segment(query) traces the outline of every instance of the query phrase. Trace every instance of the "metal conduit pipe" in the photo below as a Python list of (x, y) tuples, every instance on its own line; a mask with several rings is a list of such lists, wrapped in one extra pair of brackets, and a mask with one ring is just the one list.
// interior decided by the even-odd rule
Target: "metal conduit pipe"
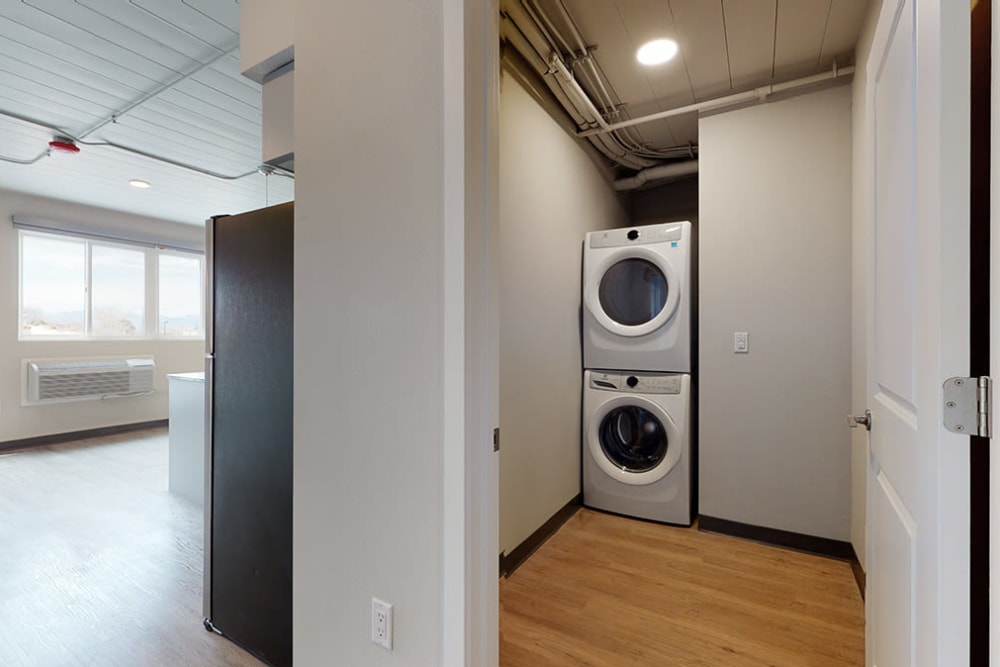
[(698, 173), (698, 160), (689, 160), (689, 161), (667, 164), (644, 169), (631, 177), (619, 179), (614, 182), (614, 190), (619, 191), (634, 190), (652, 181), (667, 179), (673, 179)]
[(569, 90), (579, 103), (583, 105), (583, 109), (585, 113), (593, 118), (594, 120), (603, 131), (610, 131), (610, 126), (582, 88), (576, 80), (573, 74), (562, 60), (557, 54), (553, 53), (549, 63), (549, 68), (559, 75), (561, 83), (568, 87)]
[[(510, 43), (513, 48), (542, 79), (547, 69), (547, 65), (544, 59), (531, 42), (514, 22), (508, 17), (504, 15), (504, 21), (501, 25), (501, 37)], [(577, 128), (586, 123), (586, 119), (582, 116), (560, 86), (554, 85), (546, 80), (546, 85), (558, 102), (561, 107)]]
[[(542, 49), (551, 53), (551, 45), (534, 24), (528, 23), (534, 30), (532, 35), (526, 34), (518, 23), (507, 13), (502, 15), (501, 34), (543, 79), (549, 89), (577, 128), (593, 124), (592, 114), (596, 112), (592, 104), (588, 106), (594, 111), (585, 110), (583, 102), (562, 76), (544, 76), (554, 70), (542, 55)], [(655, 161), (636, 156), (619, 146), (613, 136), (605, 134), (596, 136), (590, 140), (594, 147), (613, 162), (631, 169), (640, 169), (658, 164)], [(543, 46), (539, 46), (536, 42), (541, 42)], [(516, 4), (513, 9), (517, 12)]]
[[(0, 111), (0, 116), (11, 118), (18, 121), (48, 129), (61, 136), (65, 137), (82, 146), (106, 147), (140, 156), (190, 171), (222, 180), (238, 180), (260, 172), (260, 164), (252, 170), (241, 174), (233, 175), (224, 174), (120, 144), (106, 141), (86, 141), (59, 127), (40, 121), (10, 112)], [(47, 150), (33, 159), (25, 160), (0, 156), (0, 161), (9, 162), (17, 164), (32, 164), (49, 155), (51, 151)], [(270, 165), (274, 173), (294, 179), (294, 174), (280, 167)]]
[(624, 128), (687, 113), (718, 109), (743, 103), (764, 100), (770, 95), (816, 84), (825, 81), (832, 80), (854, 73), (854, 66), (837, 68), (835, 64), (832, 71), (775, 84), (760, 87), (743, 92), (676, 108), (637, 118), (579, 132), (578, 137), (589, 137), (601, 133), (612, 132)]
[(0, 155), (0, 161), (22, 165), (29, 165), (37, 163), (42, 159), (49, 156), (51, 153), (51, 149), (47, 149), (35, 157), (27, 159), (21, 159)]

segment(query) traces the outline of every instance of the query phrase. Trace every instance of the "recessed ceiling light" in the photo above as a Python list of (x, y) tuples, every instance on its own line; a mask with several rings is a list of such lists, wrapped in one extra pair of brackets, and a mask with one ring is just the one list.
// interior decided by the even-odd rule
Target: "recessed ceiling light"
[(637, 58), (640, 63), (647, 66), (658, 65), (667, 62), (675, 56), (678, 50), (678, 46), (673, 40), (665, 39), (658, 39), (646, 43), (639, 48), (637, 52)]
[(150, 187), (150, 183), (144, 180), (138, 179), (129, 179), (128, 184), (135, 188), (142, 189), (146, 189)]

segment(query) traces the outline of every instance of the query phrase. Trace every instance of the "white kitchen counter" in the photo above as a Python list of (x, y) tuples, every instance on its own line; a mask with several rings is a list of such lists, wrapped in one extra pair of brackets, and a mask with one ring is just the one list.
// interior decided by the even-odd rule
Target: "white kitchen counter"
[(169, 480), (168, 487), (170, 491), (199, 505), (204, 504), (205, 470), (205, 384), (203, 372), (168, 374), (169, 402)]

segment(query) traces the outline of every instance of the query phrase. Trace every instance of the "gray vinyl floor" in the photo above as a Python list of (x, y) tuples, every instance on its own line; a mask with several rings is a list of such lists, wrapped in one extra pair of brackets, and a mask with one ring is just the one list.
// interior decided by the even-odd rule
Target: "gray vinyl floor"
[(4, 454), (0, 454), (0, 664), (4, 667), (145, 667), (214, 666), (255, 667), (263, 664), (222, 638), (202, 629), (202, 509), (170, 494), (167, 489), (168, 444), (165, 428)]

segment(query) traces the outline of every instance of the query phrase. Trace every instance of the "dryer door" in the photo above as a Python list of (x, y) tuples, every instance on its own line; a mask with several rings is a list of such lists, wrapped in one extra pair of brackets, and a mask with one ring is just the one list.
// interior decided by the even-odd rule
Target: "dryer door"
[(651, 484), (663, 478), (677, 464), (681, 453), (679, 432), (673, 420), (660, 406), (641, 396), (624, 395), (615, 397), (602, 404), (592, 417), (588, 430), (588, 438), (590, 454), (605, 473), (624, 483), (635, 485)]
[(631, 337), (645, 335), (654, 331), (666, 323), (677, 309), (680, 295), (680, 287), (677, 276), (669, 260), (661, 254), (647, 247), (631, 247), (609, 255), (596, 266), (593, 274), (597, 279), (588, 282), (584, 297), (587, 307), (601, 325), (613, 333)]

